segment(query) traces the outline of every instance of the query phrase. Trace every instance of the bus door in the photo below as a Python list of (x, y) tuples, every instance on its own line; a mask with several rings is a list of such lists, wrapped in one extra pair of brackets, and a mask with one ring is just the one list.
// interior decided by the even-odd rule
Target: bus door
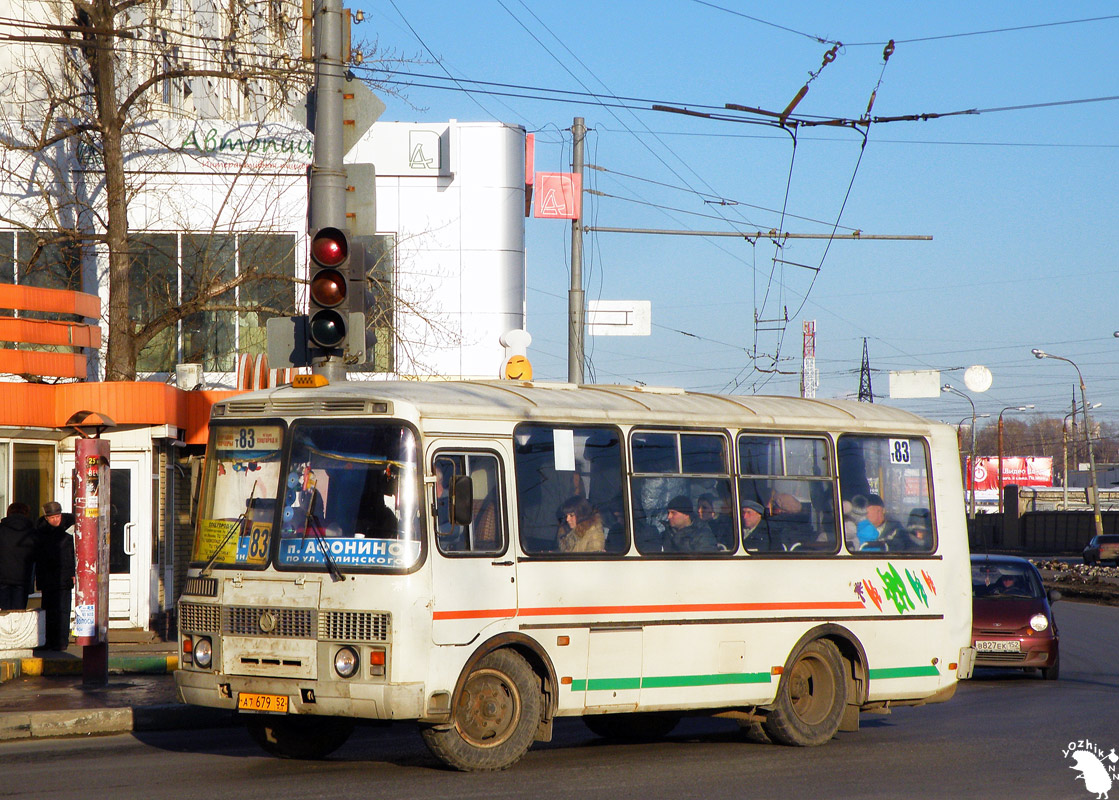
[[(506, 510), (508, 505), (502, 449), (479, 447), (477, 443), (439, 441), (429, 449), (430, 465), (436, 481), (427, 484), (430, 527), (434, 532), (431, 558), (433, 575), (433, 641), (441, 645), (467, 644), (484, 635), (485, 630), (517, 616), (517, 597), (515, 548), (511, 545)], [(453, 508), (456, 502), (462, 507), (468, 499), (470, 522), (463, 524), (456, 522)], [(455, 491), (463, 488), (462, 476), (470, 477), (471, 496), (455, 498)]]

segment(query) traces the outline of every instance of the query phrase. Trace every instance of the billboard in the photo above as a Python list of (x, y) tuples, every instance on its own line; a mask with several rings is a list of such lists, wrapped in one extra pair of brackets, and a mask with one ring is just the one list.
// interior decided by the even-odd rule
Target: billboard
[[(1053, 487), (1053, 459), (1049, 457), (1003, 457), (1002, 462), (1002, 486), (1013, 484), (1020, 486)], [(976, 457), (972, 474), (977, 498), (983, 498), (986, 492), (991, 498), (997, 498), (999, 489), (999, 460), (997, 456)]]

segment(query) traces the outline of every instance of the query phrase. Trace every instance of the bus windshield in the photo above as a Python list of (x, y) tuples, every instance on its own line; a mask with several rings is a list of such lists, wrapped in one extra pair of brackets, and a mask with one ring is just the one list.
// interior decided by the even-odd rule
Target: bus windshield
[(372, 568), (409, 569), (417, 563), (421, 554), (415, 436), (412, 431), (399, 425), (380, 423), (299, 422), (292, 425), (289, 435), (291, 444), (280, 509), (280, 533), (275, 565), (281, 568), (328, 568), (331, 572)]
[(287, 430), (288, 450), (285, 473), (281, 471), (285, 427), (277, 423), (214, 427), (200, 524), (192, 561), (213, 566), (266, 567), (275, 548), (275, 566), (284, 569), (328, 570), (332, 573), (379, 568), (410, 569), (421, 557), (415, 435), (398, 424), (347, 422), (296, 422)]

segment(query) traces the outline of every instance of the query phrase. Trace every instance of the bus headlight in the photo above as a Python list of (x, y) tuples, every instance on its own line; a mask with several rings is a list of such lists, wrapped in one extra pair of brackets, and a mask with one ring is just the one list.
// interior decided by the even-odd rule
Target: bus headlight
[(1037, 632), (1041, 632), (1047, 629), (1049, 624), (1048, 618), (1044, 614), (1038, 613), (1031, 618), (1029, 622), (1031, 628)]
[(201, 637), (194, 643), (194, 661), (197, 666), (204, 669), (208, 669), (212, 661), (212, 644), (209, 638)]
[(358, 655), (351, 647), (343, 647), (336, 652), (334, 659), (334, 666), (338, 675), (343, 678), (350, 678), (357, 672), (359, 663)]

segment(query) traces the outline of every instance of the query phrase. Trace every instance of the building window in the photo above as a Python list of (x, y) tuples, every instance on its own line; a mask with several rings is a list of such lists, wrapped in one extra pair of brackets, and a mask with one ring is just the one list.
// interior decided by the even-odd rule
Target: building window
[(295, 294), (295, 236), (291, 234), (243, 234), (238, 236), (240, 273), (252, 272), (253, 277), (245, 281), (239, 289), (240, 307), (244, 309), (238, 316), (239, 351), (246, 353), (265, 353), (267, 348), (266, 324), (268, 319), (279, 316), (291, 316), (296, 313)]
[(233, 372), (237, 353), (263, 353), (266, 349), (266, 320), (273, 316), (289, 316), (295, 313), (295, 235), (291, 234), (139, 234), (133, 237), (131, 306), (135, 311), (134, 323), (144, 325), (169, 308), (212, 293), (241, 275), (245, 281), (207, 300), (210, 309), (187, 315), (178, 330), (173, 326), (161, 332), (140, 352), (136, 368), (142, 372), (171, 372), (177, 362), (201, 363), (206, 371)]
[(380, 372), (390, 372), (395, 370), (394, 345), (395, 318), (394, 301), (396, 242), (395, 233), (369, 237), (373, 244), (366, 249), (367, 329), (376, 335), (376, 342), (368, 364), (363, 367), (363, 371)]
[[(235, 369), (235, 324), (232, 310), (236, 304), (236, 291), (232, 289), (218, 295), (211, 303), (216, 309), (197, 312), (184, 318), (182, 322), (182, 361), (186, 363), (201, 363), (206, 370), (228, 372)], [(182, 237), (182, 294), (184, 301), (213, 291), (222, 284), (232, 281), (236, 274), (236, 237), (232, 235), (212, 235), (186, 234)]]
[[(176, 234), (134, 234), (129, 238), (130, 254), (130, 285), (129, 298), (130, 320), (137, 332), (171, 308), (178, 305), (177, 254), (178, 238)], [(160, 331), (143, 346), (137, 356), (136, 368), (142, 372), (168, 372), (173, 370), (177, 359), (175, 328), (171, 326)]]

